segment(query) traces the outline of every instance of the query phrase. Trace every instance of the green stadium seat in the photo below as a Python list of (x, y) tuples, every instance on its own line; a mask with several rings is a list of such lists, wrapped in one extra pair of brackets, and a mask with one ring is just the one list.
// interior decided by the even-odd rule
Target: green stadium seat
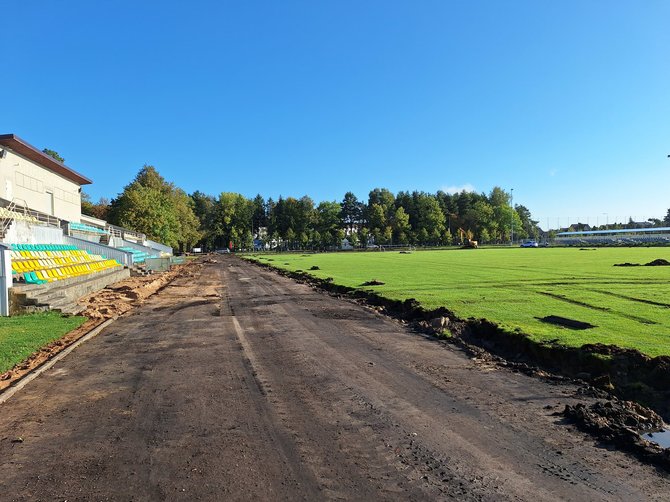
[(48, 282), (47, 281), (39, 279), (35, 273), (36, 272), (26, 272), (24, 275), (24, 279), (27, 284), (42, 284), (46, 282)]

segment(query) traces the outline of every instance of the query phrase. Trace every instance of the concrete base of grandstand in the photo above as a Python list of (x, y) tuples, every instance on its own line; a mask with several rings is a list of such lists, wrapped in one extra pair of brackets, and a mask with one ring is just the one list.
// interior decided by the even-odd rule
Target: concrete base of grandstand
[(78, 299), (92, 292), (100, 290), (108, 285), (130, 277), (130, 269), (120, 267), (113, 269), (39, 285), (14, 285), (10, 290), (10, 314), (14, 314), (33, 311), (46, 310), (52, 310), (59, 311), (65, 314), (77, 314), (84, 309), (76, 303)]
[(150, 274), (143, 265), (137, 265), (135, 264), (130, 267), (130, 275), (134, 277), (142, 276), (146, 276)]

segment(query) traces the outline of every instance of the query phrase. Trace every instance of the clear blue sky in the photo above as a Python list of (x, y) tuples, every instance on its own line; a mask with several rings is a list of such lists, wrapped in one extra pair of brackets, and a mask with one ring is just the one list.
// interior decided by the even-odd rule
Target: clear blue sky
[(544, 227), (548, 217), (592, 218), (663, 217), (670, 206), (670, 11), (669, 1), (414, 1), (372, 0), (292, 1), (39, 0), (2, 3), (2, 59), (0, 133), (14, 133), (38, 147), (58, 150), (69, 165), (95, 181), (86, 191), (94, 198), (116, 196), (145, 163), (154, 164), (162, 175), (190, 193), (198, 189), (213, 194), (232, 190), (248, 196), (311, 196), (316, 200), (340, 200), (348, 189), (364, 199), (373, 187), (431, 191), (468, 187), (486, 193), (495, 185), (514, 189), (515, 201), (527, 205)]

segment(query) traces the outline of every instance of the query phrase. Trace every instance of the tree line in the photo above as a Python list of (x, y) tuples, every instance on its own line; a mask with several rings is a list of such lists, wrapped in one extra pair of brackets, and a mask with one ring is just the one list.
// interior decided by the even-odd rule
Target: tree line
[[(485, 243), (502, 243), (512, 241), (512, 233), (517, 240), (552, 235), (555, 231), (544, 233), (525, 206), (516, 204), (511, 208), (511, 195), (499, 187), (494, 187), (489, 194), (463, 191), (452, 195), (441, 190), (434, 194), (419, 191), (392, 193), (384, 188), (376, 188), (369, 193), (367, 201), (359, 201), (352, 192), (347, 192), (341, 202), (327, 200), (316, 205), (310, 197), (266, 199), (259, 195), (250, 200), (237, 193), (224, 192), (215, 197), (198, 191), (189, 195), (163, 178), (153, 166), (145, 165), (117, 198), (110, 201), (102, 197), (96, 204), (82, 192), (83, 213), (138, 232), (185, 252), (196, 245), (211, 249), (232, 245), (237, 248), (251, 248), (254, 241), (269, 242), (283, 249), (323, 249), (340, 247), (345, 237), (353, 247), (364, 247), (372, 243), (376, 245), (450, 245), (473, 239)], [(641, 224), (630, 219), (628, 223), (594, 226), (577, 223), (563, 230), (578, 231), (636, 228)], [(646, 224), (655, 227), (670, 226), (670, 207), (663, 219), (650, 218)], [(45, 148), (43, 152), (61, 162), (65, 161), (56, 151)]]
[(251, 200), (238, 193), (224, 192), (212, 195), (197, 191), (189, 195), (163, 178), (153, 166), (145, 165), (117, 197), (110, 201), (103, 199), (94, 204), (85, 195), (82, 201), (82, 212), (132, 230), (144, 233), (149, 237), (183, 251), (199, 246), (208, 250), (230, 246), (239, 249), (250, 249), (255, 239), (282, 249), (338, 249), (345, 237), (354, 248), (372, 245), (406, 245), (429, 246), (458, 244), (467, 239), (477, 240), (481, 243), (509, 243), (513, 233), (515, 239), (538, 238), (541, 232), (528, 209), (520, 204), (511, 207), (511, 195), (500, 187), (494, 187), (488, 194), (463, 191), (452, 194), (444, 192), (402, 191), (395, 194), (385, 188), (375, 188), (369, 192), (367, 200), (360, 200), (350, 191), (339, 201), (324, 201), (317, 203), (306, 195), (299, 198), (281, 196), (276, 200), (258, 195)]

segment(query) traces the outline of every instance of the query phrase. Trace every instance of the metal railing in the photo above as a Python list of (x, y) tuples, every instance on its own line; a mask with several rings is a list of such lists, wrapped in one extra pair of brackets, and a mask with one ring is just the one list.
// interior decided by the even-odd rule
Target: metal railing
[(135, 250), (143, 252), (150, 256), (157, 254), (157, 250), (136, 243), (131, 241), (122, 240), (122, 246), (118, 247), (127, 247), (135, 249)]
[(155, 250), (171, 255), (173, 254), (173, 248), (170, 247), (160, 243), (147, 239), (145, 241), (145, 245)]
[(109, 232), (111, 236), (120, 238), (126, 240), (126, 236), (136, 239), (142, 242), (146, 239), (146, 235), (142, 233), (133, 231), (114, 225), (108, 223), (106, 228)]
[[(13, 198), (10, 204), (13, 204), (15, 208), (14, 210), (26, 216), (37, 219), (40, 223), (48, 226), (59, 227), (61, 226), (61, 220), (54, 216), (35, 210), (29, 208), (27, 202), (23, 199)], [(20, 201), (23, 204), (19, 204)]]
[(77, 248), (82, 249), (94, 254), (98, 254), (110, 259), (114, 259), (126, 267), (131, 267), (133, 264), (133, 258), (132, 253), (124, 251), (102, 244), (100, 244), (70, 236), (64, 235), (63, 240), (64, 243), (76, 246)]
[(0, 207), (3, 207), (7, 210), (10, 217), (3, 220), (1, 230), (3, 236), (11, 225), (17, 218), (16, 216), (20, 216), (22, 220), (26, 221), (29, 224), (37, 224), (45, 226), (57, 227), (61, 227), (61, 220), (54, 216), (34, 210), (29, 208), (26, 201), (22, 199), (15, 198), (10, 201), (0, 198)]

